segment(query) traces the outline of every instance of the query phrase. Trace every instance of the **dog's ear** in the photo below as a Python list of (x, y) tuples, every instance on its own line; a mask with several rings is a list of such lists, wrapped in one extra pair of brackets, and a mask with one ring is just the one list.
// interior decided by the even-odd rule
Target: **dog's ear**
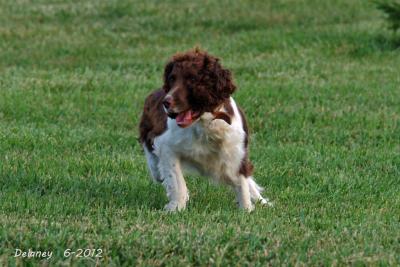
[(170, 89), (168, 81), (168, 78), (174, 67), (175, 63), (173, 60), (170, 60), (166, 65), (164, 69), (163, 80), (164, 84), (163, 85), (163, 90), (166, 92), (168, 92)]
[(216, 86), (216, 90), (220, 96), (225, 99), (230, 97), (231, 94), (235, 91), (236, 87), (234, 83), (233, 82), (232, 74), (231, 74), (230, 70), (223, 68), (218, 62), (216, 66), (217, 82)]

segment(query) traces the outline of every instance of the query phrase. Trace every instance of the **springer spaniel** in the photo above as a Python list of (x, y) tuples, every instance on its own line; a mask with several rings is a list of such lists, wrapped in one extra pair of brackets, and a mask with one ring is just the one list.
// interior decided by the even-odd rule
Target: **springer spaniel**
[(193, 170), (203, 175), (211, 177), (215, 180), (228, 184), (235, 190), (239, 207), (249, 211), (253, 209), (253, 202), (259, 202), (264, 205), (272, 205), (270, 201), (260, 195), (262, 188), (255, 183), (252, 176), (253, 167), (248, 156), (248, 129), (244, 115), (231, 96), (236, 88), (232, 80), (231, 72), (221, 66), (219, 59), (199, 49), (195, 49), (187, 52), (175, 54), (165, 67), (164, 74), (164, 84), (162, 88), (150, 94), (145, 101), (144, 108), (139, 128), (140, 132), (140, 141), (144, 149), (149, 169), (154, 180), (163, 184), (166, 190), (169, 202), (164, 208), (168, 211), (183, 210), (189, 198), (188, 190), (181, 170)]

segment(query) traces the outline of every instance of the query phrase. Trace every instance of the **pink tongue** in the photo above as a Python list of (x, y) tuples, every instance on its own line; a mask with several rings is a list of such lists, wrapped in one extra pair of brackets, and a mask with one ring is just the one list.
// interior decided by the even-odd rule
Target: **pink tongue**
[(176, 118), (176, 123), (177, 121), (178, 126), (182, 127), (186, 127), (190, 125), (193, 121), (192, 112), (193, 111), (189, 110), (185, 112), (183, 112), (178, 114)]

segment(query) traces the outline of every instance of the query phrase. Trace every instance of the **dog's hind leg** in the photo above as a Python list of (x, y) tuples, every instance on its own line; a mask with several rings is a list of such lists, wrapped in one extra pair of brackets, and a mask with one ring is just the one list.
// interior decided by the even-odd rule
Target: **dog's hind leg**
[(258, 202), (266, 206), (273, 206), (273, 203), (267, 198), (262, 197), (261, 193), (263, 190), (263, 188), (258, 185), (257, 184), (254, 180), (252, 176), (246, 178), (247, 182), (248, 182), (251, 200), (255, 203)]

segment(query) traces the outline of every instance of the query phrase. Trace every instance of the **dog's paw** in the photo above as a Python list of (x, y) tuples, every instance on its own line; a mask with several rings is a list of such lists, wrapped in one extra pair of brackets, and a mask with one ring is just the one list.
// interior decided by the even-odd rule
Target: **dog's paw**
[(164, 210), (167, 212), (171, 212), (180, 211), (184, 209), (185, 209), (185, 204), (181, 204), (181, 203), (174, 201), (169, 202), (166, 206), (165, 204)]
[(245, 211), (250, 213), (250, 212), (254, 211), (255, 208), (254, 205), (250, 205), (245, 207), (239, 207)]
[(273, 207), (274, 205), (273, 201), (272, 203), (267, 197), (266, 199), (264, 198), (260, 199), (258, 202), (261, 206), (266, 207)]
[(240, 202), (236, 202), (237, 206), (240, 210), (250, 212), (254, 211), (255, 207), (252, 203), (245, 205), (241, 205)]

